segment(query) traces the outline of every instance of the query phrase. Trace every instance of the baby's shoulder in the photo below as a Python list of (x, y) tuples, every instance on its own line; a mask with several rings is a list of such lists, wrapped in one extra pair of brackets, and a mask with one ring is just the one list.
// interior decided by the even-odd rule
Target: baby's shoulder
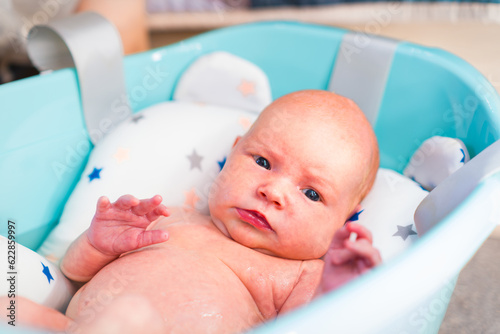
[[(278, 265), (272, 268), (266, 274), (273, 278), (270, 281), (270, 289), (272, 293), (275, 308), (279, 313), (286, 312), (310, 301), (320, 281), (323, 267), (323, 260), (291, 260), (281, 259)], [(263, 290), (260, 286), (259, 292)]]

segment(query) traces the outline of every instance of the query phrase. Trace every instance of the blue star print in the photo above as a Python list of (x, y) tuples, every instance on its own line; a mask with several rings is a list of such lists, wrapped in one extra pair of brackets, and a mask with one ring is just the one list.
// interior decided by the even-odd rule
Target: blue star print
[(222, 170), (226, 162), (227, 157), (225, 157), (221, 160), (223, 161), (217, 161), (217, 162), (219, 166), (220, 170)]
[(41, 263), (43, 267), (43, 271), (42, 271), (45, 276), (47, 277), (48, 281), (49, 285), (52, 279), (53, 280), (54, 280), (53, 276), (51, 274), (50, 270), (48, 266), (45, 266), (43, 262), (41, 262)]
[(348, 220), (348, 221), (353, 222), (353, 221), (357, 221), (359, 220), (359, 216), (364, 210), (364, 209), (360, 211), (353, 214)]
[(463, 149), (460, 149), (460, 151), (461, 151), (463, 156), (461, 160), (459, 161), (462, 163), (464, 163), (465, 159), (465, 153)]
[(91, 182), (95, 179), (100, 179), (100, 173), (102, 170), (102, 168), (100, 169), (94, 167), (93, 171), (88, 175), (89, 179), (89, 182)]

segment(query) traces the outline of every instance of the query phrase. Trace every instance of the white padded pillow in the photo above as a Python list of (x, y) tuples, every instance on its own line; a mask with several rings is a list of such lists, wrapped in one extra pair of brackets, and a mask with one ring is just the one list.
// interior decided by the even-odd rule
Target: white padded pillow
[[(0, 248), (5, 251), (0, 259), (0, 267), (7, 271), (0, 281), (0, 296), (8, 295), (12, 283), (16, 284), (15, 292), (17, 296), (22, 296), (35, 302), (58, 310), (64, 312), (75, 290), (72, 284), (62, 273), (57, 266), (33, 251), (17, 243), (15, 252), (16, 260), (12, 267), (8, 266), (8, 247), (13, 244), (5, 237), (0, 235)], [(10, 280), (11, 276), (15, 276), (15, 280)], [(15, 271), (17, 275), (8, 274)], [(4, 309), (4, 313), (9, 311)]]
[(174, 93), (174, 102), (164, 102), (137, 113), (128, 120), (123, 122), (94, 148), (80, 180), (67, 202), (59, 223), (37, 251), (52, 261), (59, 261), (72, 241), (88, 227), (93, 216), (97, 198), (105, 194), (113, 201), (127, 192), (139, 198), (146, 198), (159, 193), (167, 206), (188, 205), (208, 214), (207, 196), (211, 182), (219, 171), (237, 136), (245, 133), (262, 109), (271, 102), (270, 86), (266, 75), (260, 68), (246, 60), (226, 52), (214, 52), (200, 57), (182, 74)]
[(237, 136), (243, 135), (257, 116), (256, 113), (235, 109), (184, 102), (164, 102), (148, 108), (134, 115), (120, 124), (93, 149), (81, 178), (66, 204), (59, 222), (38, 251), (52, 261), (59, 261), (72, 241), (78, 237), (91, 223), (98, 197), (105, 195), (112, 201), (125, 194), (131, 194), (138, 198), (147, 198), (159, 193), (167, 206), (191, 206), (202, 212), (208, 213), (207, 197), (211, 183), (218, 173)]
[(433, 136), (423, 142), (411, 158), (407, 166), (403, 172), (404, 175), (414, 180), (428, 190), (432, 190), (446, 178), (452, 174), (469, 161), (469, 154), (464, 144), (461, 140), (454, 138), (438, 136)]
[(237, 108), (257, 112), (259, 112), (272, 102), (270, 85), (266, 74), (258, 67), (252, 63), (246, 60), (226, 52), (215, 52), (200, 57), (187, 69), (178, 82), (173, 99), (177, 101), (189, 101), (206, 103), (212, 105), (218, 105)]
[(374, 246), (379, 249), (383, 260), (387, 261), (403, 251), (413, 243), (417, 238), (416, 228), (414, 225), (414, 213), (421, 200), (429, 193), (420, 187), (417, 183), (402, 175), (392, 170), (388, 169), (380, 168), (377, 173), (376, 179), (372, 189), (361, 203), (361, 211), (357, 215), (358, 223), (366, 227), (372, 232)]

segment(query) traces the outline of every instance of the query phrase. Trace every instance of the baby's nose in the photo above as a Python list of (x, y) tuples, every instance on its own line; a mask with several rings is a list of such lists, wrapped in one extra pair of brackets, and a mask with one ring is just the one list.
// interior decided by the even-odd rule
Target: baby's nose
[(270, 202), (279, 208), (283, 208), (286, 203), (286, 198), (284, 186), (277, 183), (268, 184), (260, 187), (258, 191), (260, 196), (266, 200)]

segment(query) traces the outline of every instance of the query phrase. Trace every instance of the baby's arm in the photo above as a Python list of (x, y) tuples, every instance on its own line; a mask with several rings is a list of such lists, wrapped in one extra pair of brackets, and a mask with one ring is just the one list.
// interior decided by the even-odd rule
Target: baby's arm
[(112, 203), (105, 197), (99, 198), (95, 215), (90, 226), (69, 248), (61, 263), (61, 269), (65, 275), (73, 281), (82, 282), (88, 281), (101, 269), (124, 253), (150, 245), (163, 242), (168, 239), (167, 231), (155, 230), (146, 230), (150, 223), (162, 216), (168, 216), (169, 214), (165, 206), (161, 204), (161, 196), (157, 195), (150, 199), (140, 200), (130, 195), (126, 195), (119, 198), (116, 202)]
[[(337, 288), (342, 285), (364, 273), (381, 263), (381, 257), (379, 252), (372, 244), (372, 236), (370, 231), (361, 225), (354, 223), (348, 223), (336, 232), (327, 254), (325, 256), (325, 262), (322, 277), (316, 295), (322, 294)], [(355, 241), (349, 240), (351, 232), (355, 232), (358, 238)]]

